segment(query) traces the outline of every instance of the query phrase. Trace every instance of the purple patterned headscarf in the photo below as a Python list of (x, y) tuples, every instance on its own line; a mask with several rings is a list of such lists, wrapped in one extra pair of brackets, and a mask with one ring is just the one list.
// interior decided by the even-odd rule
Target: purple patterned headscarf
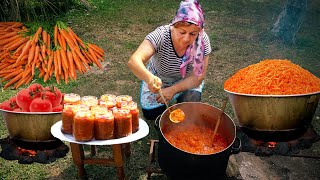
[(185, 77), (187, 66), (193, 59), (193, 70), (194, 72), (198, 77), (202, 75), (204, 66), (204, 42), (202, 34), (203, 32), (204, 23), (204, 19), (203, 12), (199, 3), (197, 0), (185, 0), (180, 3), (180, 6), (174, 18), (171, 23), (172, 25), (176, 23), (177, 22), (183, 21), (192, 23), (199, 26), (201, 29), (197, 38), (194, 43), (190, 45), (186, 51), (186, 52), (182, 58), (182, 63), (180, 67), (180, 72), (183, 78), (184, 77)]

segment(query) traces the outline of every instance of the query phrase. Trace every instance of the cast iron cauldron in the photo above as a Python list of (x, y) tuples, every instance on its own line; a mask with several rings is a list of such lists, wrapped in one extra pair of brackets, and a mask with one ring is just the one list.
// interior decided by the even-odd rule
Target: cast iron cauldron
[(257, 140), (268, 141), (288, 141), (299, 138), (307, 129), (311, 124), (314, 115), (320, 98), (320, 92), (310, 93), (311, 94), (288, 95), (256, 95), (236, 93), (224, 90), (229, 93), (229, 99), (240, 126), (248, 136)]
[(61, 120), (61, 112), (19, 112), (3, 110), (0, 110), (1, 112), (10, 137), (18, 140), (30, 142), (46, 142), (53, 141), (56, 139), (52, 135), (50, 130), (52, 125)]
[(160, 131), (159, 133), (158, 158), (159, 165), (163, 172), (169, 177), (173, 179), (216, 179), (224, 177), (230, 155), (239, 151), (241, 144), (240, 139), (236, 138), (236, 128), (234, 123), (228, 115), (224, 114), (221, 118), (218, 133), (224, 136), (228, 144), (227, 148), (219, 152), (207, 155), (193, 154), (173, 146), (167, 140), (164, 134), (167, 127), (173, 128), (177, 127), (182, 128), (181, 123), (202, 123), (213, 128), (214, 129), (216, 121), (221, 113), (221, 110), (213, 106), (199, 102), (185, 102), (177, 104), (170, 107), (172, 109), (179, 108), (185, 112), (186, 116), (186, 120), (178, 124), (172, 123), (169, 118), (169, 109), (165, 110), (162, 115), (157, 118), (155, 122)]

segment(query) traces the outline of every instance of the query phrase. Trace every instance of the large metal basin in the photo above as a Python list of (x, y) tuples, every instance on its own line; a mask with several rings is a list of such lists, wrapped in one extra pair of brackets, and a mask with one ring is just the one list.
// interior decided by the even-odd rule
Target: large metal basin
[(11, 111), (1, 110), (2, 115), (10, 137), (18, 140), (32, 142), (40, 142), (51, 141), (55, 140), (50, 131), (52, 125), (61, 120), (61, 112), (41, 112), (37, 113), (31, 112), (17, 112)]
[(302, 133), (306, 128), (310, 126), (318, 104), (320, 97), (320, 92), (312, 93), (308, 94), (294, 95), (254, 95), (237, 93), (226, 91), (229, 95), (229, 99), (230, 101), (236, 117), (240, 126), (245, 129), (250, 131), (254, 134), (255, 132), (258, 137), (260, 132), (266, 132), (265, 137), (272, 133), (277, 135), (275, 136), (284, 136), (291, 135), (294, 131)]

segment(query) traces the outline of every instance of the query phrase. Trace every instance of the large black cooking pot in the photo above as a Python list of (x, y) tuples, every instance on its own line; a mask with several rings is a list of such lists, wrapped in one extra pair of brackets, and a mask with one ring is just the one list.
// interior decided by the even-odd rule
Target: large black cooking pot
[(170, 144), (164, 134), (167, 128), (183, 128), (184, 124), (191, 123), (200, 123), (210, 127), (214, 128), (220, 114), (221, 114), (221, 110), (213, 106), (204, 103), (196, 102), (186, 102), (172, 105), (171, 110), (179, 108), (185, 112), (186, 116), (185, 121), (178, 123), (172, 123), (169, 119), (169, 110), (167, 109), (162, 115), (157, 118), (155, 122), (159, 129), (158, 161), (161, 169), (167, 176), (173, 179), (215, 179), (224, 178), (230, 154), (239, 152), (241, 144), (240, 139), (236, 138), (236, 128), (234, 123), (228, 115), (224, 114), (221, 119), (218, 131), (226, 139), (228, 146), (222, 151), (207, 155), (195, 154), (189, 153)]

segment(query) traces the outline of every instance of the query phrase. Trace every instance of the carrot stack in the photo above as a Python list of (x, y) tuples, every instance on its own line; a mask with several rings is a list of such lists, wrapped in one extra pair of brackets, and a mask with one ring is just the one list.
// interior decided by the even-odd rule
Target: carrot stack
[(38, 78), (43, 78), (44, 82), (52, 78), (54, 78), (59, 85), (62, 79), (67, 85), (69, 79), (76, 80), (77, 73), (85, 73), (95, 63), (101, 70), (102, 68), (101, 62), (104, 60), (104, 50), (100, 47), (94, 44), (84, 42), (73, 32), (71, 28), (66, 26), (63, 22), (59, 22), (54, 26), (53, 37), (41, 27), (38, 27), (36, 32), (31, 35), (27, 28), (21, 22), (0, 22), (0, 74), (1, 82), (5, 82), (4, 89), (6, 89), (12, 85), (15, 90), (22, 85), (30, 83), (36, 74), (37, 71)]

